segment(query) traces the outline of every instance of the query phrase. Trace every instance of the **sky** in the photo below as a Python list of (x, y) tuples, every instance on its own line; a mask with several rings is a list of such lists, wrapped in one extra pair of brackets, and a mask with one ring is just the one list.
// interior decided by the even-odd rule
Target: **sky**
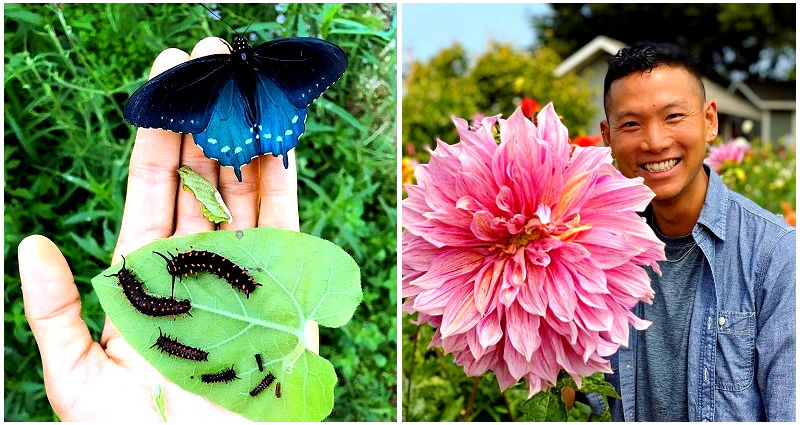
[(551, 8), (545, 4), (408, 4), (403, 4), (403, 39), (404, 63), (408, 59), (427, 61), (440, 50), (451, 45), (454, 41), (458, 41), (473, 54), (482, 53), (490, 40), (512, 43), (516, 47), (520, 49), (528, 48), (533, 44), (534, 32), (530, 22), (530, 17), (535, 14), (547, 14)]

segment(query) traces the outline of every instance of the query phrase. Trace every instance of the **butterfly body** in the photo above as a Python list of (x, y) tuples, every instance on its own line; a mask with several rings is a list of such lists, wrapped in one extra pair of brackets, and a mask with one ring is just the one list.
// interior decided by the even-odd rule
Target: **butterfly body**
[(288, 167), (287, 152), (296, 146), (305, 129), (306, 107), (342, 75), (347, 65), (347, 57), (339, 47), (326, 41), (312, 38), (290, 38), (273, 40), (253, 48), (242, 35), (235, 35), (229, 54), (209, 55), (186, 62), (156, 76), (134, 93), (125, 108), (124, 115), (127, 121), (139, 127), (157, 128), (194, 135), (194, 140), (207, 157), (217, 160), (221, 165), (233, 167), (238, 180), (242, 180), (240, 168), (258, 156), (269, 153), (276, 157), (282, 154), (284, 166)]

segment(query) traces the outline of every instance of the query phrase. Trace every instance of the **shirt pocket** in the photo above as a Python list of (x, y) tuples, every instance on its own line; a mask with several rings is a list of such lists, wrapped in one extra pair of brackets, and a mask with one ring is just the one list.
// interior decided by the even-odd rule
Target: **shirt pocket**
[(727, 391), (740, 391), (745, 389), (753, 383), (754, 363), (755, 312), (741, 312), (719, 311), (717, 318), (718, 331), (715, 366), (716, 376), (715, 385), (717, 389)]

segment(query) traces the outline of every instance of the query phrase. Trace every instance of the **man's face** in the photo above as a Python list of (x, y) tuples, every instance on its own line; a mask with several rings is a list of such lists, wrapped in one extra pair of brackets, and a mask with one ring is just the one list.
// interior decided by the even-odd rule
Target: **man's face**
[(706, 143), (715, 138), (717, 129), (716, 104), (713, 100), (704, 103), (697, 80), (683, 68), (660, 66), (647, 73), (635, 72), (612, 83), (608, 91), (607, 112), (608, 121), (601, 122), (601, 129), (605, 143), (611, 147), (620, 172), (628, 178), (644, 177), (645, 182), (656, 194), (655, 201), (680, 200), (682, 196), (697, 190), (705, 192), (706, 178), (701, 166), (706, 153)]

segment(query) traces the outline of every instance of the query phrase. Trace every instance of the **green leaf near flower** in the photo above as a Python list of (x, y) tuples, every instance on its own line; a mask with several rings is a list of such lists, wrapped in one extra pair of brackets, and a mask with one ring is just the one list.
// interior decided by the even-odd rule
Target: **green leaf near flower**
[(522, 403), (519, 408), (519, 415), (516, 419), (519, 421), (542, 422), (562, 422), (566, 421), (568, 412), (560, 394), (560, 390), (555, 388), (551, 388), (537, 394), (530, 399)]
[[(233, 412), (257, 421), (308, 421), (324, 419), (332, 410), (336, 375), (330, 362), (306, 349), (305, 326), (311, 320), (327, 327), (339, 327), (349, 321), (362, 298), (359, 269), (354, 260), (343, 250), (330, 242), (303, 233), (267, 228), (239, 231), (217, 231), (161, 240), (150, 244), (126, 256), (125, 265), (142, 281), (148, 294), (165, 297), (170, 295), (172, 278), (163, 259), (152, 252), (166, 253), (193, 249), (211, 251), (227, 258), (246, 270), (261, 285), (247, 297), (220, 278), (207, 273), (187, 277), (175, 282), (175, 300), (188, 299), (191, 303), (191, 316), (153, 318), (135, 310), (122, 292), (116, 276), (105, 277), (121, 270), (121, 261), (94, 277), (92, 282), (103, 308), (130, 345), (169, 379), (185, 389), (201, 395)], [(208, 351), (208, 362), (198, 362), (168, 355), (152, 347), (161, 332), (187, 345)], [(202, 383), (201, 375), (219, 372), (232, 366), (239, 378), (229, 383)], [(270, 371), (281, 384), (281, 399), (274, 395), (275, 384), (255, 397), (248, 395)], [(264, 371), (260, 373), (254, 357), (258, 353), (263, 357)]]
[(192, 192), (200, 204), (201, 211), (208, 220), (217, 223), (227, 221), (232, 223), (233, 219), (230, 211), (224, 202), (219, 192), (208, 180), (204, 178), (188, 166), (185, 165), (179, 168), (178, 173), (182, 179), (183, 183), (183, 189)]

